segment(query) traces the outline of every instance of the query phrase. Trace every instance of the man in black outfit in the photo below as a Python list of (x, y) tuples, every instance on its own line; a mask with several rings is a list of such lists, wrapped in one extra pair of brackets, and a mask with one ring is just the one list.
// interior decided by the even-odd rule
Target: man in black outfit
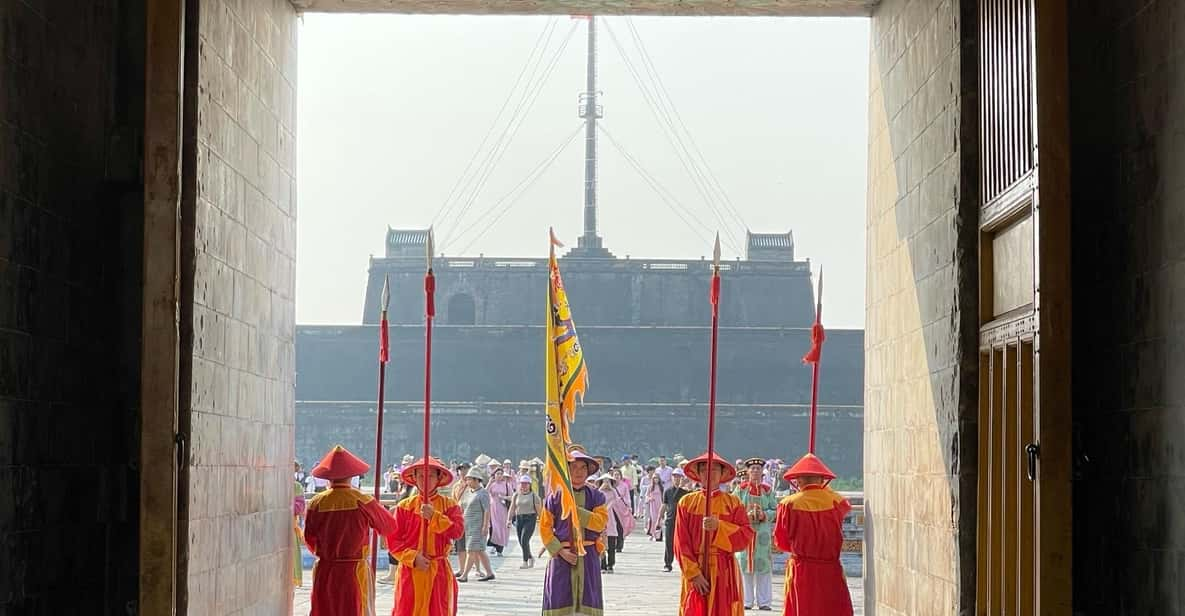
[(671, 473), (672, 486), (664, 492), (663, 501), (660, 513), (664, 522), (663, 538), (665, 546), (664, 562), (665, 561), (664, 571), (668, 572), (672, 571), (672, 565), (674, 557), (674, 530), (678, 501), (690, 491), (684, 489), (686, 479), (681, 468), (676, 468)]

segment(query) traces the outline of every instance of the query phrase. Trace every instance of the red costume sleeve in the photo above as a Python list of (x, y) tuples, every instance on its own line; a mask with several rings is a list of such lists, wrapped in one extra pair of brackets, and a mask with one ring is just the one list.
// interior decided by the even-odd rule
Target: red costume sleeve
[(369, 525), (373, 528), (381, 535), (388, 536), (396, 534), (399, 524), (395, 516), (384, 508), (380, 502), (371, 497), (359, 504), (359, 508)]
[(305, 527), (304, 532), (304, 540), (311, 553), (317, 555), (317, 543), (321, 535), (323, 527), (323, 514), (310, 508), (306, 513)]
[(793, 507), (789, 500), (785, 500), (778, 505), (773, 536), (774, 542), (778, 549), (788, 553), (792, 552), (792, 541), (795, 531), (795, 517), (793, 514)]
[(684, 579), (689, 581), (702, 573), (699, 558), (702, 529), (702, 516), (692, 513), (688, 508), (677, 504), (676, 512), (674, 551)]
[(463, 512), (458, 505), (453, 503), (441, 518), (446, 518), (447, 526), (442, 523), (438, 531), (443, 539), (451, 542), (461, 538), (464, 534)]

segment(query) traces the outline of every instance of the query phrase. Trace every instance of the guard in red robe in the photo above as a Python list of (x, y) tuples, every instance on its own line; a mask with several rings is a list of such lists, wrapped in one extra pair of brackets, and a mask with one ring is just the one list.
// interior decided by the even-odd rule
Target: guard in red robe
[[(675, 552), (682, 574), (682, 586), (679, 615), (684, 616), (740, 616), (744, 614), (742, 581), (735, 554), (747, 548), (755, 537), (745, 507), (734, 494), (719, 491), (719, 486), (732, 480), (736, 475), (735, 467), (714, 454), (710, 480), (708, 476), (708, 456), (704, 454), (688, 462), (684, 468), (687, 478), (711, 488), (711, 515), (705, 517), (705, 492), (699, 489), (682, 497), (677, 506), (675, 528)], [(706, 545), (708, 558), (703, 558)]]
[(790, 554), (785, 573), (785, 601), (784, 616), (852, 616), (853, 608), (840, 558), (843, 541), (842, 523), (851, 506), (849, 502), (826, 485), (836, 476), (818, 457), (808, 453), (788, 470), (783, 477), (799, 491), (784, 498), (778, 505), (774, 531), (774, 540), (779, 549)]
[(406, 512), (408, 523), (399, 525), (399, 535), (387, 538), (390, 551), (399, 562), (395, 580), (395, 601), (392, 616), (455, 616), (457, 609), (458, 586), (449, 561), (449, 552), (453, 542), (464, 535), (463, 514), (456, 501), (449, 496), (438, 492), (438, 488), (452, 484), (453, 475), (443, 463), (435, 459), (428, 459), (428, 479), (425, 481), (424, 462), (422, 458), (405, 467), (401, 475), (406, 485), (416, 485), (418, 493), (400, 501), (396, 510)]
[(330, 488), (316, 495), (307, 506), (304, 539), (316, 560), (314, 565), (310, 616), (373, 616), (375, 607), (371, 604), (372, 572), (370, 568), (370, 529), (386, 536), (397, 534), (399, 524), (394, 516), (383, 508), (372, 496), (364, 494), (351, 486), (350, 479), (364, 474), (370, 466), (338, 444), (320, 462), (312, 471), (313, 476), (330, 481)]

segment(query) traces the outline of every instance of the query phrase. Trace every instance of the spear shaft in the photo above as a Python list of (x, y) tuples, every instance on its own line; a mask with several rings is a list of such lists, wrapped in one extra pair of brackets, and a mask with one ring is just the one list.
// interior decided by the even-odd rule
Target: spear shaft
[[(432, 495), (428, 493), (429, 471), (429, 457), (431, 438), (431, 369), (432, 335), (435, 312), (434, 303), (435, 281), (432, 265), (433, 241), (433, 233), (431, 227), (428, 232), (426, 254), (427, 268), (424, 281), (425, 299), (425, 376), (424, 399), (423, 440), (423, 467), (421, 491), (421, 504), (430, 504), (429, 500)], [(428, 549), (428, 520), (421, 520), (422, 529), (421, 542), (422, 547), (421, 552), (425, 554)]]
[(817, 418), (818, 396), (823, 332), (821, 323), (823, 282), (823, 274), (821, 269), (819, 280), (815, 322), (812, 328), (812, 354), (813, 358), (811, 408), (809, 427), (809, 434), (808, 453), (815, 454)]
[[(717, 351), (718, 322), (719, 318), (720, 274), (719, 260), (721, 255), (718, 233), (714, 249), (713, 272), (709, 296), (712, 313), (710, 348), (709, 415), (708, 419), (707, 460), (704, 481), (705, 507), (704, 518), (711, 517), (711, 510), (713, 483), (714, 438), (716, 407)], [(711, 544), (710, 538), (711, 532), (704, 530), (703, 541), (701, 571), (710, 584), (709, 548)]]
[[(381, 299), (382, 305), (380, 319), (380, 348), (378, 366), (378, 390), (376, 428), (375, 465), (375, 475), (373, 493), (376, 502), (380, 502), (380, 495), (382, 467), (382, 444), (384, 409), (386, 364), (389, 360), (389, 339), (388, 310), (390, 297), (389, 288), (389, 279), (385, 279)], [(374, 578), (377, 574), (378, 534), (376, 530), (372, 535), (370, 561), (372, 576), (371, 594), (373, 598), (375, 590)]]

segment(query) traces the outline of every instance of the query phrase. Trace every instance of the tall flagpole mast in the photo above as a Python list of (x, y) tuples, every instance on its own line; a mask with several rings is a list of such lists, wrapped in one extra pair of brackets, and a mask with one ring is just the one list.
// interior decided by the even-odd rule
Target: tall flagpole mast
[[(382, 447), (386, 365), (389, 360), (389, 335), (388, 312), (390, 298), (389, 277), (385, 277), (381, 300), (379, 366), (379, 374), (376, 427), (375, 468), (375, 478), (373, 494), (376, 502), (380, 500), (380, 492), (382, 468)], [(375, 578), (377, 574), (377, 568), (378, 531), (372, 534), (371, 549), (371, 567), (372, 577), (370, 590), (373, 598), (375, 590)]]
[(808, 453), (815, 453), (819, 380), (822, 346), (825, 336), (821, 321), (823, 285), (823, 272), (820, 268), (816, 310), (816, 320), (812, 326), (811, 335), (812, 345), (811, 350), (803, 360), (813, 364), (811, 404), (811, 410), (809, 426), (809, 436)]
[[(720, 292), (720, 240), (717, 232), (713, 253), (713, 265), (709, 299), (712, 313), (710, 355), (709, 408), (707, 446), (707, 461), (703, 488), (705, 495), (705, 517), (711, 517), (711, 509), (714, 460), (714, 438), (716, 407), (717, 343), (718, 325), (718, 312)], [(710, 578), (708, 548), (711, 544), (709, 531), (704, 530), (703, 535), (703, 542), (701, 570), (706, 578)]]
[[(428, 504), (428, 490), (431, 417), (431, 365), (432, 334), (435, 311), (434, 304), (435, 280), (432, 265), (432, 260), (434, 249), (434, 239), (433, 230), (430, 226), (427, 234), (426, 245), (426, 272), (424, 280), (425, 300), (425, 379), (423, 433), (423, 484), (420, 488), (422, 504)], [(427, 520), (421, 520), (422, 531), (421, 551), (425, 553), (428, 548), (428, 524)]]
[(588, 21), (586, 90), (579, 95), (579, 115), (585, 122), (584, 198), (583, 221), (583, 234), (578, 237), (577, 245), (568, 256), (595, 257), (608, 257), (612, 256), (604, 248), (602, 240), (597, 234), (597, 120), (603, 117), (603, 110), (599, 100), (599, 92), (597, 88), (596, 59), (596, 17), (592, 15), (578, 17)]

